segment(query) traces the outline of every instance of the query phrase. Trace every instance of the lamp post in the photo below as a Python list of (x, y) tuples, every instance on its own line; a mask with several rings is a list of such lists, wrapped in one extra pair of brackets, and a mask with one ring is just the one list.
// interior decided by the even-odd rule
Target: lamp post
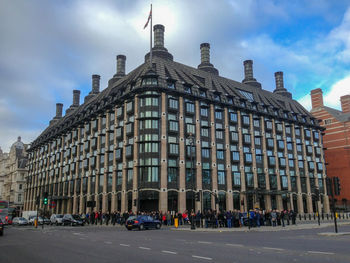
[(194, 223), (195, 215), (195, 182), (193, 172), (193, 158), (192, 154), (193, 146), (193, 135), (194, 134), (190, 133), (188, 138), (190, 143), (190, 157), (191, 167), (190, 169), (192, 181), (192, 201), (193, 209), (191, 221), (191, 229), (194, 230), (195, 228), (195, 221)]

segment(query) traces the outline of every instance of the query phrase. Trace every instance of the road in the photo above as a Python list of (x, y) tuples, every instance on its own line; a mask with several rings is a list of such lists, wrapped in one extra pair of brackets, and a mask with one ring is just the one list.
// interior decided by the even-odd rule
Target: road
[[(329, 262), (346, 263), (350, 262), (350, 235), (338, 236), (321, 236), (317, 233), (335, 231), (332, 227), (314, 229), (264, 232), (201, 232), (181, 231), (164, 228), (160, 230), (128, 231), (123, 227), (88, 226), (82, 227), (67, 227), (45, 226), (44, 231), (40, 228), (27, 227), (7, 227), (4, 236), (0, 238), (0, 263), (25, 262), (47, 263), (54, 262), (67, 263), (72, 262), (77, 263), (82, 262), (86, 263), (95, 262), (160, 262), (164, 263), (204, 262), (237, 262), (241, 263), (260, 262), (277, 263), (298, 262), (318, 263)], [(350, 225), (341, 226), (340, 231), (350, 232)]]

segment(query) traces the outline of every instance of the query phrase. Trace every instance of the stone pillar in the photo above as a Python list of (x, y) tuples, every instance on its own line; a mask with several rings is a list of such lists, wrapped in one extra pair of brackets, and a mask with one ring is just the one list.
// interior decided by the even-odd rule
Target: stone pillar
[(159, 205), (159, 210), (163, 212), (167, 212), (168, 208), (168, 204), (167, 181), (167, 165), (168, 167), (167, 158), (167, 118), (166, 114), (167, 110), (166, 105), (167, 98), (166, 100), (166, 95), (163, 91), (161, 94), (161, 132), (160, 137), (161, 135), (161, 143), (160, 141), (161, 146), (160, 161), (161, 161), (160, 166), (161, 173), (160, 174), (160, 182)]
[[(263, 115), (261, 118), (262, 127), (261, 125), (262, 138), (261, 141), (263, 153), (264, 171), (265, 174), (266, 188), (267, 191), (270, 191), (270, 180), (269, 176), (268, 165), (267, 150), (265, 136), (265, 121)], [(268, 194), (264, 196), (265, 207), (267, 211), (271, 210), (272, 208), (271, 200), (271, 196), (272, 195)]]
[[(241, 112), (239, 111), (237, 111), (238, 128), (239, 146), (240, 163), (241, 181), (241, 190), (240, 197), (241, 203), (240, 208), (241, 206), (241, 211), (247, 211), (247, 197), (245, 191), (246, 193), (246, 180), (244, 166), (244, 160), (243, 145), (242, 126)], [(242, 206), (242, 202), (243, 200), (243, 204)]]
[(226, 197), (226, 207), (228, 211), (232, 211), (233, 209), (233, 203), (232, 182), (232, 178), (231, 161), (230, 140), (229, 119), (228, 107), (225, 107), (224, 110), (225, 139), (226, 147), (225, 151), (226, 167), (226, 187), (227, 192)]
[[(126, 129), (123, 129), (123, 138), (124, 142), (123, 147), (123, 162), (122, 181), (122, 185), (121, 204), (121, 210), (122, 212), (127, 211), (128, 207), (128, 201), (126, 189), (127, 188), (127, 184), (126, 179), (127, 181), (126, 175), (127, 177), (126, 170), (126, 156), (125, 151), (126, 147), (125, 142), (126, 144), (127, 138)], [(124, 108), (124, 124), (127, 120), (127, 104), (125, 101), (123, 106)]]
[(178, 207), (178, 211), (182, 213), (186, 210), (186, 194), (185, 189), (186, 185), (185, 181), (186, 171), (185, 165), (186, 161), (185, 154), (185, 135), (184, 131), (185, 127), (184, 122), (184, 101), (183, 97), (179, 97), (179, 138), (180, 136), (179, 145), (179, 161), (180, 159), (179, 168), (179, 186)]
[[(212, 192), (218, 196), (218, 180), (217, 175), (218, 177), (217, 166), (217, 155), (216, 140), (215, 119), (215, 109), (213, 104), (210, 104), (210, 111), (211, 131), (210, 130), (211, 138), (211, 147), (212, 145), (211, 152), (212, 172), (211, 176), (212, 178)], [(212, 209), (214, 210), (218, 210), (218, 205), (215, 204), (215, 198), (212, 198)]]
[(134, 101), (134, 114), (135, 118), (134, 123), (134, 143), (133, 154), (134, 158), (133, 177), (133, 192), (132, 196), (133, 200), (137, 200), (137, 204), (134, 207), (134, 203), (132, 208), (134, 213), (136, 212), (139, 205), (140, 200), (139, 199), (138, 182), (138, 162), (139, 158), (138, 154), (139, 150), (139, 145), (138, 141), (139, 135), (139, 122), (138, 118), (139, 112), (139, 100), (138, 96), (135, 96)]
[[(298, 206), (298, 214), (304, 214), (303, 202), (302, 197), (302, 191), (301, 186), (300, 173), (298, 165), (296, 165), (297, 186), (298, 194), (297, 198)], [(296, 141), (295, 128), (295, 124), (292, 124), (292, 130), (291, 128), (293, 139), (293, 143), (294, 157), (297, 161), (297, 152)]]
[[(200, 104), (198, 100), (195, 101), (196, 122), (196, 133), (195, 138), (196, 154), (196, 190), (199, 191), (203, 189), (202, 184), (202, 172), (201, 151), (201, 133), (200, 112)], [(202, 201), (202, 197), (200, 194), (200, 201), (196, 201), (195, 204), (195, 210), (198, 211), (198, 210), (202, 211), (202, 205), (203, 199)]]
[[(273, 126), (272, 132), (274, 136), (273, 141), (274, 139), (274, 148), (276, 164), (275, 168), (277, 180), (277, 190), (280, 191), (281, 191), (281, 182), (280, 177), (278, 157), (277, 151), (277, 147), (276, 130), (276, 122), (274, 119), (272, 120)], [(282, 198), (281, 194), (278, 194), (277, 196), (276, 194), (277, 210), (283, 210), (283, 207)]]

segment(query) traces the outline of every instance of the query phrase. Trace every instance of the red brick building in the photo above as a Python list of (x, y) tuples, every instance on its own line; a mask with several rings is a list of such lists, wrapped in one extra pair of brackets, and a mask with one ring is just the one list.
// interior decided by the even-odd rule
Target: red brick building
[(326, 128), (323, 138), (323, 144), (326, 149), (325, 152), (325, 157), (327, 172), (327, 176), (332, 177), (336, 176), (340, 178), (341, 188), (341, 196), (336, 196), (337, 202), (337, 207), (350, 209), (350, 95), (347, 95), (340, 97), (341, 105), (341, 111), (323, 105), (323, 99), (322, 90), (318, 88), (311, 91), (312, 108), (311, 112), (317, 119), (321, 120), (320, 125)]

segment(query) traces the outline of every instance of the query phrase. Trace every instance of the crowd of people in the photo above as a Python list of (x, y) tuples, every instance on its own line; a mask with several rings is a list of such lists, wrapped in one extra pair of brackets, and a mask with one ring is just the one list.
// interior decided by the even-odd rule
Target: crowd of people
[(110, 224), (114, 225), (118, 224), (122, 225), (126, 223), (127, 219), (131, 216), (148, 215), (162, 222), (162, 224), (169, 226), (176, 224), (181, 225), (194, 224), (198, 227), (212, 228), (223, 227), (231, 228), (234, 227), (243, 227), (245, 226), (250, 227), (271, 226), (273, 227), (280, 226), (284, 227), (285, 225), (296, 224), (297, 213), (292, 210), (272, 210), (266, 211), (257, 209), (243, 212), (237, 210), (229, 211), (224, 211), (208, 210), (203, 213), (199, 211), (195, 214), (194, 211), (188, 212), (187, 210), (182, 213), (156, 211), (152, 212), (139, 212), (136, 214), (131, 211), (122, 213), (118, 211), (112, 212), (102, 213), (102, 211), (89, 213), (80, 215), (83, 220), (88, 224), (106, 224), (106, 225)]

